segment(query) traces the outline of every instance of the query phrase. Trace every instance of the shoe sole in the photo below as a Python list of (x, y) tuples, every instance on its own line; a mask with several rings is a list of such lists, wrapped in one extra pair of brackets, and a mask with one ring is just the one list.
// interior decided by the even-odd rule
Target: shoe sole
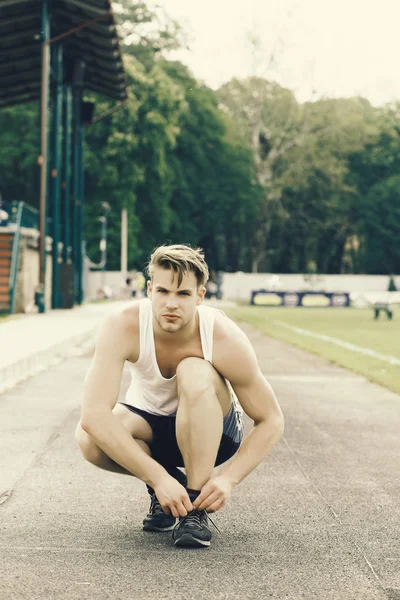
[(167, 532), (171, 531), (175, 528), (175, 524), (172, 525), (168, 527), (158, 528), (154, 526), (150, 525), (144, 525), (143, 527), (143, 531), (152, 532)]
[(206, 547), (210, 546), (210, 541), (201, 540), (197, 538), (195, 538), (192, 534), (188, 533), (184, 533), (178, 538), (174, 542), (174, 546), (193, 547)]

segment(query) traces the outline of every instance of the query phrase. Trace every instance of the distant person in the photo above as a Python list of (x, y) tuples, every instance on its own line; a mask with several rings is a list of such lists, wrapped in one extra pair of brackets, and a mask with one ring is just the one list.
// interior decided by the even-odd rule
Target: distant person
[[(94, 357), (85, 380), (81, 417), (77, 430), (77, 439), (84, 457), (93, 464), (108, 471), (134, 475), (147, 484), (151, 499), (149, 512), (143, 522), (144, 531), (171, 532), (175, 546), (209, 546), (212, 536), (207, 513), (216, 512), (226, 504), (234, 487), (259, 465), (280, 439), (283, 431), (283, 416), (274, 394), (259, 368), (254, 351), (244, 333), (221, 311), (203, 305), (208, 269), (201, 250), (182, 245), (158, 247), (152, 254), (149, 265), (148, 297), (117, 309), (106, 318), (100, 332)], [(129, 365), (133, 379), (123, 402), (117, 402), (125, 360)], [(254, 426), (243, 442), (242, 410), (254, 421)], [(230, 460), (217, 475), (212, 472), (214, 467)], [(185, 467), (186, 475), (178, 468)]]
[(217, 299), (221, 300), (223, 295), (222, 291), (223, 277), (223, 272), (219, 271), (217, 271), (216, 276), (216, 282), (217, 288), (216, 295)]
[(206, 297), (209, 298), (217, 297), (218, 286), (217, 285), (214, 281), (209, 281), (207, 284), (206, 291)]
[(128, 296), (130, 296), (134, 298), (137, 296), (137, 285), (136, 272), (135, 272), (131, 275), (129, 275), (126, 281), (127, 285), (128, 292)]
[(126, 297), (130, 297), (131, 295), (132, 278), (133, 277), (129, 276), (125, 279), (125, 285), (124, 296)]
[(113, 298), (113, 292), (110, 286), (105, 285), (103, 286), (97, 290), (97, 299), (109, 299)]
[(281, 286), (280, 276), (276, 274), (272, 274), (267, 278), (266, 289), (275, 291), (280, 290)]

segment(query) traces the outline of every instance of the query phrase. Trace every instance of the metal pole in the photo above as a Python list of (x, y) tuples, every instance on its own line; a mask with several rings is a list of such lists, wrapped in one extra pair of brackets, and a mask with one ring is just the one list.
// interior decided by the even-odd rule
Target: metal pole
[(101, 258), (101, 262), (102, 266), (101, 269), (102, 273), (101, 282), (101, 287), (103, 288), (105, 284), (106, 259), (106, 246), (107, 242), (106, 241), (107, 229), (106, 216), (102, 216), (98, 218), (101, 223), (101, 238), (100, 242)]
[(70, 36), (84, 29), (93, 23), (95, 23), (112, 15), (112, 11), (108, 10), (100, 14), (94, 19), (82, 23), (78, 26), (50, 39), (50, 26), (49, 7), (48, 0), (41, 0), (41, 30), (42, 52), (42, 78), (41, 99), (41, 154), (38, 160), (41, 169), (40, 174), (40, 217), (39, 258), (39, 285), (35, 293), (35, 303), (37, 304), (39, 312), (45, 312), (45, 289), (46, 259), (46, 232), (47, 210), (46, 196), (47, 194), (47, 133), (48, 103), (50, 48), (50, 44)]
[(60, 228), (60, 185), (61, 181), (60, 172), (60, 138), (62, 117), (63, 73), (63, 48), (61, 44), (56, 47), (55, 63), (54, 66), (56, 85), (54, 103), (53, 128), (52, 168), (51, 171), (52, 183), (51, 187), (52, 191), (53, 240), (52, 255), (52, 308), (60, 308), (61, 303), (60, 294), (60, 271), (59, 258)]
[(39, 250), (39, 287), (36, 293), (35, 301), (38, 306), (39, 313), (45, 312), (45, 301), (46, 245), (46, 228), (47, 206), (46, 200), (47, 190), (47, 137), (48, 115), (49, 77), (50, 50), (48, 42), (50, 35), (50, 24), (47, 0), (42, 0), (41, 13), (42, 66), (41, 83), (41, 154), (39, 158), (40, 172), (40, 227)]
[(82, 304), (83, 300), (83, 248), (82, 246), (83, 242), (84, 220), (84, 141), (85, 135), (84, 126), (81, 124), (79, 128), (79, 147), (80, 169), (79, 177), (80, 189), (78, 211), (77, 244), (77, 252), (78, 256), (77, 263), (78, 277), (77, 275), (78, 285), (78, 304)]
[(104, 238), (105, 242), (104, 257), (104, 265), (103, 269), (104, 273), (106, 272), (107, 268), (107, 243), (108, 223), (108, 211), (106, 211), (105, 218), (105, 225)]
[(41, 153), (38, 160), (40, 167), (40, 223), (39, 228), (40, 232), (39, 241), (39, 285), (35, 293), (35, 301), (41, 313), (45, 312), (45, 289), (46, 267), (46, 236), (47, 204), (46, 200), (47, 192), (47, 127), (48, 111), (50, 63), (50, 44), (70, 36), (95, 23), (112, 15), (112, 11), (108, 10), (102, 13), (95, 18), (85, 22), (51, 39), (50, 38), (50, 26), (49, 5), (48, 0), (41, 0), (41, 30), (42, 52), (42, 80), (41, 103)]
[(81, 88), (74, 88), (73, 93), (73, 164), (72, 187), (72, 260), (74, 267), (74, 300), (78, 303), (78, 289), (79, 285), (78, 276), (78, 262), (79, 258), (78, 241), (78, 234), (79, 222), (78, 210), (80, 199), (80, 139), (80, 124)]
[(108, 218), (108, 214), (110, 211), (110, 206), (107, 202), (103, 202), (102, 207), (104, 211), (104, 215), (98, 218), (102, 225), (102, 234), (100, 244), (101, 255), (102, 271), (102, 287), (104, 287), (106, 278), (107, 262), (107, 234)]
[(124, 282), (127, 276), (128, 266), (127, 268), (128, 262), (128, 253), (127, 249), (128, 235), (128, 225), (127, 208), (121, 210), (121, 274)]
[(63, 199), (63, 232), (62, 236), (63, 242), (63, 262), (67, 263), (71, 262), (71, 251), (70, 228), (71, 213), (70, 208), (70, 170), (71, 148), (71, 86), (66, 86), (64, 95), (63, 122), (63, 161), (64, 165), (63, 170), (62, 195)]

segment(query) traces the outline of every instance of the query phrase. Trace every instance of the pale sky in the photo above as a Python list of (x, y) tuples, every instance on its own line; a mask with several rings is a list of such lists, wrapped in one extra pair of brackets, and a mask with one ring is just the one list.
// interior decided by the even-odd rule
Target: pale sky
[[(171, 16), (183, 24), (191, 39), (191, 51), (180, 51), (173, 56), (189, 66), (196, 76), (214, 89), (234, 77), (245, 77), (253, 74), (264, 75), (295, 91), (297, 98), (301, 101), (323, 96), (342, 97), (361, 95), (377, 106), (400, 98), (400, 0), (157, 0)], [(252, 33), (262, 40), (263, 48), (254, 56), (248, 39)], [(273, 51), (276, 57), (274, 65), (265, 71)]]

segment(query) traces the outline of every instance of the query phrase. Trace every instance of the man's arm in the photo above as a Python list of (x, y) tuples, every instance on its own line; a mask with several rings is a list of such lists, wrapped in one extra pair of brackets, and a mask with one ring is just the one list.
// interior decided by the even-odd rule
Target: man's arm
[(215, 511), (223, 506), (230, 494), (232, 488), (242, 481), (253, 469), (257, 467), (273, 448), (283, 435), (284, 423), (283, 415), (272, 389), (260, 371), (253, 348), (245, 335), (236, 324), (224, 317), (227, 322), (223, 322), (221, 328), (214, 341), (214, 349), (213, 364), (218, 372), (229, 380), (245, 412), (254, 422), (254, 426), (233, 458), (222, 470), (218, 476), (210, 480), (204, 487), (198, 499), (195, 503), (195, 507)]
[(107, 317), (100, 332), (94, 357), (85, 380), (81, 416), (81, 426), (95, 442), (110, 458), (153, 488), (161, 505), (166, 513), (171, 512), (175, 517), (184, 516), (193, 508), (185, 489), (157, 462), (148, 456), (112, 412), (118, 398), (122, 373), (125, 361), (128, 357), (137, 359), (139, 352), (139, 338), (137, 319), (133, 319), (129, 311), (113, 314)]
[(118, 399), (122, 372), (126, 358), (136, 352), (131, 342), (138, 337), (131, 315), (122, 312), (118, 312), (108, 316), (105, 320), (99, 334), (94, 357), (85, 379), (81, 415), (81, 426), (108, 456), (127, 470), (151, 486), (166, 472), (162, 467), (142, 450), (112, 411)]

